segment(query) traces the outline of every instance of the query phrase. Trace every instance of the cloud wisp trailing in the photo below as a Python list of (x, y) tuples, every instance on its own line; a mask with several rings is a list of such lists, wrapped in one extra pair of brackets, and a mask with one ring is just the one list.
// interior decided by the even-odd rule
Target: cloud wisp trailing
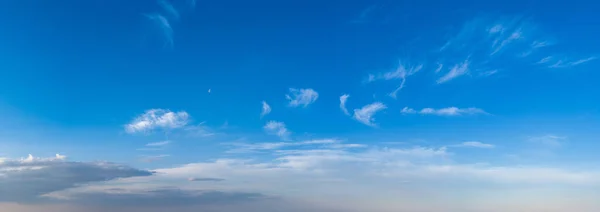
[(364, 124), (370, 126), (375, 127), (378, 125), (375, 123), (375, 119), (373, 116), (377, 113), (387, 108), (388, 107), (384, 104), (380, 102), (374, 102), (374, 103), (366, 105), (359, 109), (354, 109), (354, 113), (353, 118), (358, 121)]
[(319, 95), (316, 91), (310, 88), (304, 89), (289, 88), (289, 94), (286, 94), (286, 99), (290, 102), (287, 104), (291, 107), (297, 107), (301, 106), (306, 107), (309, 105), (313, 103), (318, 99)]
[(468, 115), (489, 114), (483, 110), (482, 109), (473, 107), (465, 108), (450, 107), (437, 109), (431, 108), (424, 108), (418, 111), (408, 107), (404, 107), (401, 111), (402, 114), (418, 114), (425, 115), (448, 116), (455, 116)]
[[(156, 3), (161, 11), (150, 13), (143, 14), (155, 26), (156, 26), (164, 43), (163, 44), (165, 48), (174, 48), (174, 38), (173, 36), (174, 32), (172, 24), (180, 21), (182, 15), (181, 10), (185, 8), (179, 8), (175, 7), (174, 2), (166, 0), (157, 0)], [(196, 5), (196, 0), (186, 0), (187, 3), (179, 5), (187, 7), (184, 9), (194, 9)]]
[(262, 111), (260, 115), (261, 118), (265, 116), (271, 112), (271, 107), (268, 105), (266, 101), (262, 101)]
[(414, 65), (408, 64), (404, 61), (400, 60), (397, 67), (392, 71), (376, 74), (370, 74), (368, 77), (367, 82), (372, 82), (382, 80), (388, 81), (389, 80), (400, 80), (400, 85), (394, 90), (389, 94), (390, 97), (395, 98), (397, 97), (397, 93), (404, 88), (406, 81), (407, 77), (411, 76), (423, 69), (423, 64)]
[(347, 108), (346, 107), (346, 103), (348, 99), (350, 96), (349, 94), (345, 94), (341, 96), (340, 95), (339, 101), (340, 99), (340, 104), (339, 106), (343, 113), (347, 115), (351, 115), (350, 114)]

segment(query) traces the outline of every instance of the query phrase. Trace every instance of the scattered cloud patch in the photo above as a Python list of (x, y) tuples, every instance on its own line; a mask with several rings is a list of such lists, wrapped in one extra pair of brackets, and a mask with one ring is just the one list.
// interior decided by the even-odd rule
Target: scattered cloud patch
[(164, 11), (169, 17), (175, 20), (179, 20), (180, 16), (179, 11), (177, 11), (173, 5), (169, 2), (165, 0), (159, 0), (158, 3), (158, 4)]
[(406, 114), (416, 114), (427, 115), (448, 116), (452, 116), (471, 115), (484, 114), (488, 114), (488, 113), (481, 109), (472, 107), (468, 108), (464, 108), (450, 107), (437, 109), (431, 108), (424, 108), (419, 111), (417, 111), (411, 108), (406, 107), (402, 109), (401, 113)]
[(265, 102), (267, 101), (262, 101), (262, 111), (260, 116), (263, 117), (271, 112), (271, 107)]
[(125, 126), (125, 131), (132, 134), (137, 133), (146, 133), (150, 132), (154, 130), (169, 130), (174, 129), (181, 128), (187, 125), (189, 121), (189, 117), (188, 113), (184, 111), (174, 112), (164, 109), (150, 109), (143, 114), (137, 117)]
[(552, 147), (558, 147), (562, 145), (567, 139), (567, 137), (554, 135), (548, 134), (549, 135), (537, 136), (530, 137), (526, 140), (529, 141), (529, 142), (545, 146)]
[(476, 141), (468, 141), (454, 146), (461, 147), (465, 147), (482, 148), (495, 148), (495, 145), (484, 143)]
[(164, 141), (156, 142), (146, 144), (146, 147), (162, 147), (167, 145), (171, 143), (171, 141), (167, 140)]
[(269, 121), (263, 128), (268, 134), (275, 135), (279, 137), (283, 140), (289, 140), (289, 135), (290, 137), (291, 133), (286, 127), (285, 123), (276, 121)]
[(448, 72), (443, 76), (439, 78), (436, 82), (439, 84), (441, 84), (449, 81), (453, 79), (464, 75), (468, 73), (469, 71), (469, 63), (471, 63), (467, 60), (459, 64), (454, 65), (450, 70), (449, 72)]
[(401, 60), (400, 60), (395, 70), (383, 73), (376, 74), (370, 74), (368, 77), (367, 82), (372, 82), (380, 80), (400, 80), (400, 85), (393, 91), (388, 95), (394, 98), (396, 98), (398, 92), (404, 88), (406, 82), (406, 78), (417, 73), (424, 68), (422, 64), (415, 65), (409, 64)]
[(302, 89), (290, 88), (289, 90), (289, 94), (286, 95), (286, 98), (289, 102), (289, 106), (292, 107), (296, 107), (301, 106), (306, 107), (310, 104), (314, 103), (318, 98), (319, 97), (318, 93), (314, 90), (309, 88), (307, 89)]
[[(229, 150), (228, 153), (253, 153), (259, 151), (280, 149), (288, 147), (311, 146), (317, 146), (330, 147), (336, 145), (340, 145), (341, 141), (337, 139), (316, 139), (312, 140), (308, 140), (296, 142), (282, 142), (260, 143), (254, 143), (250, 144), (244, 143), (223, 143), (226, 145), (233, 146), (237, 148)], [(339, 146), (340, 149), (343, 146)]]
[(354, 109), (354, 113), (353, 118), (358, 121), (366, 125), (374, 127), (377, 126), (375, 122), (375, 120), (373, 116), (378, 112), (379, 112), (387, 108), (387, 106), (380, 102), (376, 102), (371, 104), (366, 105), (359, 109)]
[(351, 96), (347, 94), (343, 94), (345, 95), (340, 96), (340, 106), (339, 106), (343, 113), (344, 111), (344, 114), (349, 115), (350, 115), (349, 111), (347, 110), (346, 105), (347, 99)]
[(173, 30), (169, 21), (165, 16), (158, 14), (146, 14), (145, 17), (149, 20), (153, 22), (162, 35), (161, 35), (164, 39), (163, 47), (172, 48), (174, 45), (173, 34)]

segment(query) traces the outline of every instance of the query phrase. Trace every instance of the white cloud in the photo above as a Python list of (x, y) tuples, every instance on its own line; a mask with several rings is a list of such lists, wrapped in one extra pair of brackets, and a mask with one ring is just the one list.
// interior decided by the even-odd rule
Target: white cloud
[(340, 96), (340, 107), (339, 105), (340, 109), (345, 113), (343, 114), (349, 115), (350, 115), (350, 114), (347, 109), (346, 106), (347, 99), (351, 96), (347, 94), (343, 94), (345, 95)]
[(171, 141), (167, 140), (164, 141), (156, 142), (146, 144), (147, 147), (160, 147), (165, 146), (171, 143)]
[(436, 83), (441, 84), (449, 81), (457, 77), (467, 74), (469, 71), (469, 66), (470, 62), (467, 60), (459, 64), (457, 64), (447, 73), (443, 76), (438, 79)]
[[(312, 140), (308, 140), (296, 142), (282, 142), (260, 143), (250, 143), (252, 144), (244, 143), (224, 143), (224, 145), (234, 146), (235, 148), (228, 151), (228, 153), (252, 153), (257, 151), (270, 150), (280, 149), (288, 147), (309, 146), (325, 146), (330, 147), (334, 145), (340, 145), (341, 140), (335, 139), (316, 139)], [(343, 146), (338, 146), (341, 148)]]
[(371, 126), (376, 126), (375, 122), (374, 124), (375, 119), (373, 117), (376, 113), (387, 108), (383, 103), (379, 102), (376, 102), (371, 104), (363, 106), (362, 108), (358, 109), (354, 109), (354, 119), (366, 125)]
[(415, 74), (421, 70), (422, 70), (423, 66), (422, 64), (416, 65), (409, 65), (403, 61), (399, 61), (398, 67), (394, 70), (389, 72), (381, 73), (377, 75), (370, 74), (368, 78), (367, 82), (371, 82), (379, 80), (401, 80), (400, 85), (393, 91), (389, 95), (394, 98), (396, 98), (397, 94), (400, 90), (404, 88), (406, 80), (406, 78), (410, 76)]
[(303, 105), (301, 106), (306, 107), (310, 104), (313, 103), (317, 100), (319, 95), (318, 94), (315, 90), (309, 88), (307, 89), (300, 89), (290, 88), (289, 90), (289, 94), (286, 95), (286, 99), (289, 100), (289, 106), (293, 107), (297, 107)]
[(291, 132), (287, 129), (285, 124), (283, 122), (273, 121), (269, 121), (263, 128), (268, 134), (275, 135), (279, 136), (282, 140), (289, 140), (289, 136), (291, 135)]
[(413, 114), (417, 113), (417, 111), (413, 109), (408, 107), (404, 107), (401, 111), (402, 114)]
[(172, 48), (174, 44), (173, 35), (173, 30), (169, 21), (165, 16), (158, 14), (146, 14), (145, 17), (147, 18), (155, 24), (158, 28), (158, 30), (162, 33), (161, 37), (162, 36), (164, 40), (164, 47)]
[(262, 111), (260, 116), (263, 117), (271, 112), (271, 107), (265, 102), (267, 101), (262, 101)]
[(495, 146), (491, 144), (488, 144), (476, 141), (468, 141), (454, 146), (461, 147), (466, 147), (483, 148), (495, 148)]
[(406, 114), (414, 114), (416, 113), (424, 115), (428, 115), (449, 116), (472, 115), (481, 114), (488, 114), (488, 113), (481, 109), (472, 107), (468, 108), (464, 108), (450, 107), (438, 109), (430, 108), (424, 108), (417, 112), (417, 111), (411, 108), (406, 107), (402, 109), (401, 113)]
[(534, 136), (530, 137), (527, 139), (529, 142), (538, 144), (551, 147), (557, 147), (562, 145), (567, 139), (567, 137), (548, 134), (549, 135), (538, 136)]
[(160, 7), (164, 10), (164, 12), (168, 14), (172, 19), (177, 20), (180, 18), (180, 15), (173, 5), (165, 0), (159, 0), (158, 3)]
[(547, 64), (551, 62), (553, 63), (547, 67), (552, 68), (568, 68), (580, 65), (597, 59), (597, 57), (589, 57), (581, 59), (576, 60), (562, 59), (556, 59), (553, 57), (545, 57), (538, 62), (538, 64)]
[(175, 129), (183, 127), (187, 125), (189, 121), (189, 116), (187, 112), (183, 111), (177, 112), (173, 112), (169, 110), (163, 109), (150, 109), (143, 114), (137, 117), (130, 123), (124, 126), (127, 133), (132, 133), (149, 132), (155, 130), (168, 130)]

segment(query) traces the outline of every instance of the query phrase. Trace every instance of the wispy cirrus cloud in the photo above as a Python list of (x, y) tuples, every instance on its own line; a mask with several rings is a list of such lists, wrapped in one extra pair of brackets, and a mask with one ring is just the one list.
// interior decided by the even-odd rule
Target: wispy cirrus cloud
[(359, 109), (354, 109), (354, 113), (353, 118), (358, 121), (366, 125), (374, 127), (378, 125), (374, 122), (375, 120), (373, 116), (377, 113), (387, 108), (388, 107), (384, 104), (380, 102), (374, 102), (374, 103), (366, 105)]
[(401, 110), (402, 115), (403, 114), (415, 114), (428, 115), (449, 116), (471, 115), (482, 114), (488, 114), (488, 113), (481, 109), (472, 107), (467, 108), (463, 108), (451, 107), (437, 109), (431, 108), (424, 108), (418, 111), (408, 107), (406, 107)]
[(267, 103), (266, 101), (262, 101), (262, 111), (260, 116), (263, 117), (271, 112), (271, 108)]
[[(163, 40), (163, 47), (172, 48), (174, 47), (174, 43), (172, 23), (178, 22), (181, 18), (182, 13), (180, 12), (182, 8), (176, 8), (172, 1), (164, 0), (159, 0), (155, 2), (160, 7), (162, 11), (151, 13), (147, 13), (143, 15), (149, 20), (150, 20), (160, 33)], [(179, 6), (185, 6), (192, 9), (196, 6), (196, 0), (187, 0), (187, 4), (182, 4)]]
[(172, 142), (168, 140), (164, 140), (166, 141), (155, 142), (146, 144), (146, 147), (162, 147), (170, 144)]
[(455, 78), (468, 74), (469, 70), (469, 66), (470, 62), (467, 60), (459, 64), (454, 65), (446, 74), (439, 78), (436, 82), (439, 84), (441, 84), (449, 81)]
[(454, 147), (465, 147), (480, 148), (484, 148), (488, 149), (491, 148), (495, 148), (495, 145), (491, 144), (484, 143), (477, 141), (467, 141), (460, 144), (454, 145), (452, 146)]
[(341, 96), (340, 97), (340, 104), (339, 106), (343, 113), (344, 111), (344, 114), (349, 115), (350, 115), (350, 114), (347, 108), (346, 107), (346, 103), (348, 99), (350, 96), (349, 94), (345, 94)]
[(569, 68), (577, 66), (598, 59), (597, 57), (588, 57), (580, 59), (573, 60), (566, 58), (565, 57), (561, 58), (554, 56), (548, 56), (539, 60), (536, 64), (542, 65), (547, 67), (550, 68)]
[(424, 68), (422, 64), (415, 65), (409, 64), (404, 61), (400, 60), (397, 67), (392, 71), (376, 74), (370, 74), (367, 79), (367, 82), (372, 82), (382, 80), (400, 80), (400, 85), (388, 95), (391, 97), (396, 98), (398, 92), (404, 88), (406, 81), (407, 77), (415, 74)]
[(319, 95), (316, 91), (310, 88), (302, 89), (290, 88), (289, 90), (289, 94), (286, 94), (286, 98), (289, 102), (288, 106), (293, 107), (297, 107), (301, 106), (306, 107), (311, 104), (315, 102), (318, 99)]
[(145, 14), (145, 16), (148, 20), (152, 21), (157, 28), (160, 32), (164, 42), (163, 47), (173, 48), (174, 44), (173, 35), (173, 30), (170, 21), (164, 16), (160, 14), (156, 13), (152, 14)]
[(287, 140), (291, 139), (288, 137), (291, 135), (291, 131), (289, 131), (286, 127), (285, 123), (276, 121), (269, 121), (263, 127), (267, 134), (275, 135), (279, 137), (283, 140)]
[(186, 111), (173, 112), (167, 109), (151, 109), (146, 111), (142, 114), (132, 120), (129, 124), (125, 125), (125, 131), (132, 134), (137, 133), (146, 133), (151, 132), (155, 130), (170, 130), (185, 127), (189, 122), (189, 115)]
[(527, 141), (531, 143), (551, 147), (558, 147), (563, 145), (563, 144), (567, 139), (568, 138), (564, 136), (560, 136), (549, 134), (545, 135), (539, 136), (532, 136), (528, 137)]

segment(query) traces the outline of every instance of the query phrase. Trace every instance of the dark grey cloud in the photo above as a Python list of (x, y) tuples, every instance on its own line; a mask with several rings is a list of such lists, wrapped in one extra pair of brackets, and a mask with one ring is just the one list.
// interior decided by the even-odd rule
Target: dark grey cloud
[(46, 199), (39, 196), (49, 193), (76, 187), (83, 184), (108, 181), (120, 178), (125, 178), (139, 176), (151, 176), (153, 173), (149, 171), (141, 170), (118, 164), (103, 162), (88, 163), (80, 162), (67, 162), (60, 160), (20, 160), (16, 161), (6, 161), (0, 162), (0, 202), (37, 202)]

